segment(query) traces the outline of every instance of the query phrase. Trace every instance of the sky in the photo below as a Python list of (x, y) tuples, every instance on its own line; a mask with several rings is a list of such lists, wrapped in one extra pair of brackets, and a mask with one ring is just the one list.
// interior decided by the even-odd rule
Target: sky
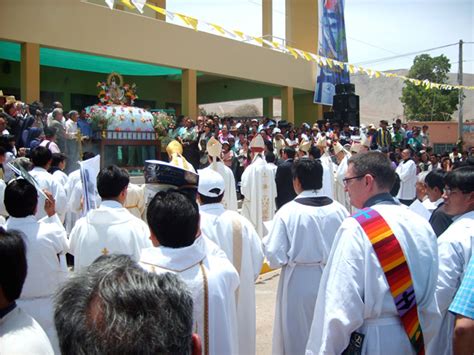
[[(451, 72), (457, 72), (458, 68), (459, 40), (472, 43), (463, 45), (463, 72), (474, 73), (474, 0), (345, 0), (345, 17), (348, 46), (349, 62), (360, 65), (368, 69), (383, 70), (407, 69), (412, 65), (415, 54), (390, 60), (378, 61), (376, 60), (452, 44), (456, 45), (436, 50), (425, 52), (433, 56), (444, 54), (449, 58), (452, 65)], [(168, 10), (192, 16), (204, 21), (214, 23), (229, 29), (238, 30), (253, 36), (261, 36), (261, 0), (167, 0), (166, 5)], [(285, 0), (273, 0), (273, 36), (284, 39), (285, 35)]]

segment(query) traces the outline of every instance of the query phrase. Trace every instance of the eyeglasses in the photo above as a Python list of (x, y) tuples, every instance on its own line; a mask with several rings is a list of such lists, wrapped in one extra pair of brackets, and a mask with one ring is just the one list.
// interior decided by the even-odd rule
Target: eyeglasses
[(352, 177), (346, 178), (345, 178), (342, 180), (344, 185), (346, 185), (347, 187), (348, 181), (355, 179), (360, 179), (364, 177), (366, 175), (361, 175), (359, 176)]
[(468, 191), (464, 191), (457, 188), (451, 188), (446, 186), (444, 189), (445, 194), (448, 195), (454, 194), (459, 192), (460, 193), (464, 194), (468, 193)]

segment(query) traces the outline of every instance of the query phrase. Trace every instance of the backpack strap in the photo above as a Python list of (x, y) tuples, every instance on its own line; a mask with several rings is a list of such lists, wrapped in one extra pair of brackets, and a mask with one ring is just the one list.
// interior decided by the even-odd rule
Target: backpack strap
[(403, 326), (413, 347), (417, 354), (424, 354), (424, 343), (423, 334), (419, 319), (416, 298), (413, 286), (413, 280), (404, 254), (399, 242), (395, 236), (392, 230), (383, 217), (375, 210), (371, 208), (364, 208), (352, 216), (361, 226), (366, 234), (372, 245), (383, 270)]

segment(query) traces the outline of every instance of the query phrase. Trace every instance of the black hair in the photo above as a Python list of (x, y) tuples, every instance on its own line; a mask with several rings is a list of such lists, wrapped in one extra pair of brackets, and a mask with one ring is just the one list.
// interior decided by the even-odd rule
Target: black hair
[(67, 159), (67, 157), (65, 154), (61, 153), (53, 153), (52, 156), (52, 160), (51, 167), (52, 165), (54, 167), (59, 166), (59, 164)]
[(292, 175), (294, 179), (298, 178), (299, 181), (303, 190), (318, 190), (322, 188), (323, 172), (323, 167), (321, 163), (317, 160), (306, 158), (301, 158), (294, 163), (292, 167)]
[(390, 191), (391, 196), (395, 197), (397, 196), (400, 189), (401, 184), (401, 180), (398, 174), (396, 173), (395, 172), (395, 177), (393, 185)]
[(180, 191), (171, 190), (169, 191), (161, 191), (156, 194), (149, 204), (147, 212), (147, 219), (150, 229), (156, 237), (161, 246), (173, 248), (180, 248), (189, 246), (193, 244), (199, 227), (199, 209), (195, 200)]
[(276, 159), (275, 154), (271, 151), (267, 151), (265, 154), (265, 159), (267, 163), (274, 163)]
[(83, 153), (82, 158), (83, 161), (90, 159), (96, 156), (96, 154), (95, 153), (86, 151), (86, 152)]
[(4, 202), (6, 209), (10, 216), (18, 218), (26, 217), (30, 215), (34, 215), (35, 213), (38, 202), (38, 194), (35, 187), (25, 179), (17, 179), (12, 181), (6, 186), (4, 196)]
[(466, 166), (460, 167), (451, 171), (446, 175), (445, 179), (445, 183), (448, 187), (452, 189), (457, 188), (464, 193), (469, 193), (474, 191), (474, 166), (470, 165), (471, 166)]
[(21, 232), (13, 230), (6, 231), (0, 226), (0, 287), (4, 295), (8, 302), (12, 302), (20, 297), (22, 289), (27, 273), (26, 247)]
[(288, 146), (284, 148), (283, 147), (283, 152), (286, 154), (289, 159), (294, 159), (294, 158), (296, 154), (296, 150), (292, 147), (288, 147)]
[(57, 132), (57, 130), (53, 127), (45, 127), (43, 131), (46, 138), (50, 138), (55, 136)]
[(321, 155), (320, 149), (318, 147), (312, 146), (311, 146), (308, 152), (309, 156), (313, 157), (313, 159), (320, 159)]
[(395, 178), (395, 172), (391, 165), (390, 161), (386, 155), (380, 152), (374, 151), (370, 151), (364, 153), (356, 154), (349, 159), (348, 164), (352, 164), (355, 173), (359, 176), (364, 176), (369, 173), (372, 176), (379, 187), (384, 189), (391, 190), (394, 184)]
[(34, 166), (39, 167), (45, 167), (52, 159), (52, 155), (51, 151), (47, 148), (43, 146), (39, 146), (30, 151), (30, 158), (34, 165)]
[(97, 188), (98, 192), (102, 199), (112, 199), (117, 198), (120, 194), (128, 185), (130, 180), (128, 172), (126, 170), (115, 165), (111, 165), (106, 168), (102, 169), (99, 173), (97, 177)]
[(443, 192), (445, 184), (444, 181), (446, 174), (443, 170), (439, 169), (435, 169), (428, 173), (425, 178), (425, 183), (428, 187), (432, 189), (436, 187), (442, 192)]

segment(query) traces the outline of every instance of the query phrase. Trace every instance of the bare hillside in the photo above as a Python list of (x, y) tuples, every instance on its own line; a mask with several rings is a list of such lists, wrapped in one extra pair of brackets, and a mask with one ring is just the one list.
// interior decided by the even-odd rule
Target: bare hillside
[[(403, 117), (403, 107), (400, 101), (402, 90), (404, 84), (402, 80), (393, 78), (371, 78), (366, 75), (361, 75), (357, 74), (351, 76), (351, 80), (356, 86), (356, 93), (360, 98), (360, 111), (361, 123), (368, 124), (372, 123), (377, 124), (379, 120), (385, 119), (390, 122), (398, 117)], [(237, 101), (211, 104), (201, 105), (208, 112), (220, 114), (232, 114), (237, 107), (244, 104), (254, 104), (262, 112), (262, 99), (250, 99), (252, 100)], [(474, 121), (474, 91), (465, 91), (464, 108), (464, 121)], [(474, 86), (474, 74), (464, 74), (464, 85), (469, 86)], [(274, 116), (281, 116), (281, 104), (280, 100), (274, 100)], [(449, 74), (451, 84), (456, 84), (457, 80), (457, 74)], [(400, 75), (407, 75), (408, 70), (402, 69), (403, 70), (391, 71)], [(453, 116), (456, 120), (458, 114), (456, 111)]]

